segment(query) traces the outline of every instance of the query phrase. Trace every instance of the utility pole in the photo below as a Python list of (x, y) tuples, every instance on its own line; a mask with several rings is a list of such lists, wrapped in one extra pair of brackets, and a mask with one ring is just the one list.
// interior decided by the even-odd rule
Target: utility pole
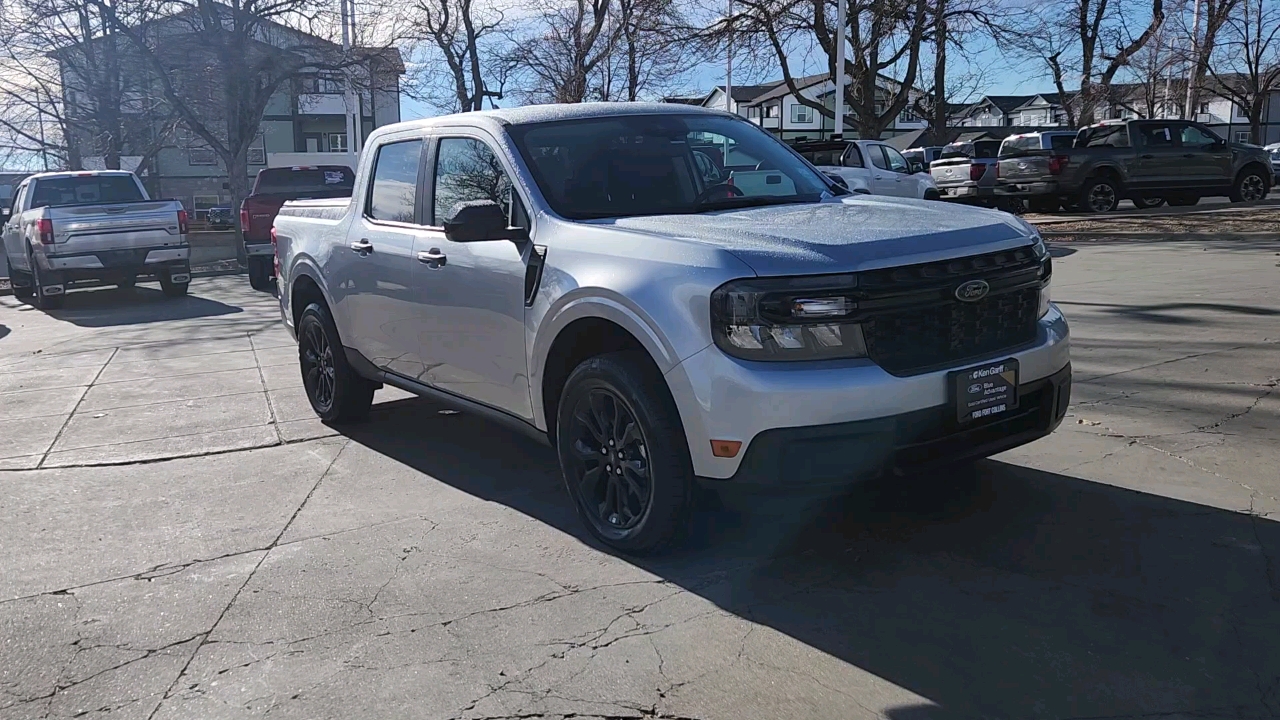
[(732, 82), (733, 52), (732, 43), (733, 37), (732, 33), (733, 5), (733, 0), (727, 0), (727, 10), (726, 21), (728, 32), (727, 46), (726, 65), (725, 100), (725, 111), (732, 113), (735, 111), (732, 100)]
[[(357, 155), (358, 151), (357, 140), (360, 134), (359, 108), (352, 80), (350, 66), (345, 64), (343, 69), (344, 89), (344, 103), (347, 138), (347, 153), (350, 160), (349, 164), (354, 169), (357, 163)], [(340, 0), (344, 63), (349, 63), (351, 56), (351, 42), (353, 31), (353, 0)]]
[(833, 140), (843, 139), (844, 109), (845, 47), (845, 30), (847, 22), (847, 0), (836, 0), (838, 5), (836, 34), (837, 38), (836, 65), (834, 96), (834, 129), (832, 137)]

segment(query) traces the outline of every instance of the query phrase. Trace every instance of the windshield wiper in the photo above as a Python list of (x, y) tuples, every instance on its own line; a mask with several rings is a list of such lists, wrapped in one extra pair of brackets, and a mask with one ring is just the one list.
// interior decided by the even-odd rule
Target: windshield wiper
[(791, 196), (768, 196), (723, 198), (704, 201), (691, 207), (688, 211), (693, 213), (724, 209), (736, 209), (787, 204), (805, 204), (817, 202), (815, 198), (805, 195), (795, 195)]

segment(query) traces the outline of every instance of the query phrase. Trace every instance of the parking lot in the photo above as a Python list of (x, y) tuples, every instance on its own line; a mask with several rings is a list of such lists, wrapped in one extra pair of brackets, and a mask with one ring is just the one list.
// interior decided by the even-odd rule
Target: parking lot
[(275, 298), (251, 291), (243, 275), (197, 278), (187, 299), (167, 301), (154, 286), (75, 292), (51, 314), (0, 297), (0, 720), (40, 718), (566, 718), (935, 718), (1258, 717), (1280, 715), (1280, 471), (1280, 240), (1107, 240), (1055, 245), (1054, 296), (1073, 325), (1074, 407), (1056, 435), (984, 463), (979, 486), (960, 486), (947, 475), (869, 482), (834, 502), (734, 500), (702, 509), (685, 549), (642, 562), (606, 553), (587, 541), (562, 490), (552, 451), (477, 418), (383, 389), (370, 423), (337, 431), (315, 421), (301, 389), (295, 348), (279, 324)]

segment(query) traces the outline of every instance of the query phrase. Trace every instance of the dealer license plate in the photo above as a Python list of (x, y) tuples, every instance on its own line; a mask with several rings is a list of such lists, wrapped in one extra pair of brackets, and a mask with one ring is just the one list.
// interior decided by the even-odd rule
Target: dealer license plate
[(1000, 417), (1014, 410), (1018, 407), (1018, 381), (1019, 365), (1017, 359), (1009, 359), (950, 373), (955, 393), (958, 422), (966, 423)]

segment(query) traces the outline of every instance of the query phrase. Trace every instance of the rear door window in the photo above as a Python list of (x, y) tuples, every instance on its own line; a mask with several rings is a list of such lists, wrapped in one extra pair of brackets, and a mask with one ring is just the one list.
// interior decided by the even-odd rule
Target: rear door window
[(1159, 123), (1151, 123), (1139, 126), (1139, 132), (1141, 135), (1145, 146), (1154, 148), (1171, 147), (1175, 144), (1175, 134), (1172, 128), (1169, 124)]
[(1074, 146), (1075, 135), (1055, 135), (1050, 137), (1050, 145), (1053, 150), (1061, 150), (1070, 149)]
[(132, 176), (122, 175), (87, 175), (74, 177), (43, 178), (35, 181), (30, 208), (87, 204), (105, 204), (141, 201), (145, 199), (137, 183)]
[(386, 144), (379, 147), (368, 197), (366, 213), (371, 219), (391, 222), (414, 223), (415, 211), (420, 163), (423, 143), (420, 139)]
[(273, 168), (260, 171), (254, 191), (255, 195), (271, 195), (293, 199), (349, 197), (354, 186), (354, 172), (349, 168), (336, 166), (315, 168)]
[(845, 167), (862, 168), (866, 167), (859, 146), (852, 144), (849, 147), (843, 163)]
[(888, 163), (883, 152), (881, 150), (879, 146), (872, 146), (868, 148), (868, 155), (871, 162), (876, 168), (883, 169), (889, 169)]

